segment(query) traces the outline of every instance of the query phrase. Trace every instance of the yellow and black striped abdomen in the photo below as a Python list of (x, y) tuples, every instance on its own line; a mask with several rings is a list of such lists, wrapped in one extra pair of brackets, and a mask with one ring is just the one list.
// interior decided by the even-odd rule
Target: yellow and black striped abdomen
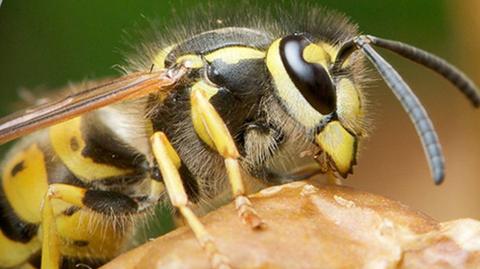
[[(138, 170), (136, 165), (143, 160), (138, 154), (125, 147), (98, 122), (94, 122), (85, 115), (52, 127), (26, 139), (14, 148), (3, 164), (0, 203), (0, 268), (7, 268), (21, 265), (39, 255), (41, 251), (41, 209), (43, 200), (49, 185), (53, 183), (62, 183), (85, 189), (89, 194), (87, 202), (101, 204), (101, 192), (113, 188), (121, 199), (129, 194), (121, 195), (122, 190), (134, 191), (142, 182), (143, 172)], [(128, 216), (123, 218), (110, 212), (106, 212), (109, 206), (105, 205), (106, 210), (92, 210), (87, 203), (84, 208), (76, 207), (59, 200), (53, 200), (56, 226), (60, 242), (60, 251), (66, 263), (72, 260), (86, 262), (90, 264), (99, 264), (116, 256), (125, 248), (132, 232), (132, 227)]]
[(15, 149), (16, 151), (5, 163), (2, 170), (2, 181), (0, 203), (0, 267), (9, 267), (17, 265), (21, 263), (40, 250), (40, 242), (37, 236), (40, 220), (40, 208), (43, 197), (48, 187), (48, 180), (45, 163), (45, 156), (37, 142), (33, 142), (21, 149)]

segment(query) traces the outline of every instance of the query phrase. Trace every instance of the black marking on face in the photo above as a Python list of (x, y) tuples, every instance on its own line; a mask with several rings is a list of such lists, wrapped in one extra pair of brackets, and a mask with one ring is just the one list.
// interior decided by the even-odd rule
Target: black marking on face
[(13, 241), (24, 243), (28, 243), (37, 233), (38, 229), (38, 224), (29, 223), (24, 221), (16, 214), (14, 210), (6, 199), (3, 188), (0, 186), (0, 229), (6, 237)]
[(25, 164), (23, 160), (21, 161), (14, 166), (11, 171), (11, 176), (14, 177), (20, 172), (24, 170), (25, 168)]
[(284, 38), (280, 41), (280, 48), (279, 48), (281, 59), (290, 78), (307, 101), (318, 111), (324, 115), (326, 115), (336, 110), (336, 91), (332, 81), (324, 67), (319, 64), (306, 62), (303, 56), (304, 49), (311, 43), (308, 39), (301, 35), (291, 35)]

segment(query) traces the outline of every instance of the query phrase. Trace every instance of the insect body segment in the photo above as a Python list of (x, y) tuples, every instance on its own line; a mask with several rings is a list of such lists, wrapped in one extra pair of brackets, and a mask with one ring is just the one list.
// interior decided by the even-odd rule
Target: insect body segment
[[(108, 82), (90, 83), (88, 87), (57, 101), (25, 111), (0, 122), (0, 141), (4, 142), (38, 130), (18, 144), (3, 164), (0, 203), (0, 268), (27, 265), (38, 266), (39, 256), (45, 269), (69, 268), (80, 262), (96, 267), (131, 247), (138, 222), (142, 222), (156, 204), (165, 203), (177, 209), (192, 229), (214, 268), (229, 268), (228, 259), (196, 216), (195, 208), (202, 209), (231, 197), (235, 202), (241, 220), (254, 228), (266, 227), (246, 195), (251, 191), (269, 185), (304, 179), (318, 172), (345, 178), (356, 164), (357, 148), (365, 134), (365, 109), (362, 84), (364, 76), (363, 58), (371, 60), (410, 114), (425, 144), (437, 182), (443, 177), (443, 159), (436, 135), (425, 111), (403, 80), (371, 47), (370, 43), (389, 48), (411, 59), (416, 59), (418, 51), (373, 37), (357, 36), (356, 28), (340, 16), (330, 15), (319, 18), (310, 25), (300, 25), (295, 28), (283, 28), (282, 22), (271, 29), (231, 24), (218, 29), (207, 29), (167, 44), (153, 53), (128, 75)], [(457, 70), (422, 51), (423, 58), (418, 61), (446, 76), (478, 105), (479, 96), (474, 84)]]

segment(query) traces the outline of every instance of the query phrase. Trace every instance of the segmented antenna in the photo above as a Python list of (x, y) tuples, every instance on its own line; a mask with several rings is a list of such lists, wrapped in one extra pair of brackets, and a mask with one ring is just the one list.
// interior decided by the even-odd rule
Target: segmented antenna
[(456, 68), (439, 57), (417, 48), (400, 42), (387, 40), (372, 36), (361, 35), (345, 43), (340, 50), (332, 69), (333, 74), (342, 72), (344, 62), (354, 51), (359, 50), (367, 57), (377, 70), (400, 102), (413, 122), (421, 141), (428, 160), (432, 175), (436, 184), (440, 184), (443, 180), (444, 176), (444, 158), (438, 138), (430, 119), (423, 106), (406, 83), (390, 64), (377, 53), (370, 44), (372, 44), (392, 51), (411, 60), (427, 67), (440, 74), (461, 90), (461, 91), (471, 102), (476, 107), (480, 107), (480, 95), (478, 89), (472, 81), (464, 74)]
[(458, 69), (444, 60), (428, 52), (404, 43), (397, 41), (388, 40), (368, 35), (367, 38), (376, 46), (384, 48), (394, 52), (406, 58), (424, 66), (436, 72), (441, 75), (459, 89), (470, 101), (475, 107), (480, 107), (480, 94), (474, 82)]

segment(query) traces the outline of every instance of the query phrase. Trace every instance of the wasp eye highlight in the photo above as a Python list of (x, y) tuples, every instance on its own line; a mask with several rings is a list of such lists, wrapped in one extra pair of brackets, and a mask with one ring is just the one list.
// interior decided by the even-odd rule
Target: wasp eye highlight
[(303, 56), (304, 49), (312, 43), (308, 39), (300, 35), (293, 35), (285, 37), (281, 40), (279, 49), (282, 62), (290, 78), (304, 97), (316, 110), (325, 115), (334, 112), (336, 108), (336, 95), (335, 88), (325, 68), (321, 64), (307, 62)]

